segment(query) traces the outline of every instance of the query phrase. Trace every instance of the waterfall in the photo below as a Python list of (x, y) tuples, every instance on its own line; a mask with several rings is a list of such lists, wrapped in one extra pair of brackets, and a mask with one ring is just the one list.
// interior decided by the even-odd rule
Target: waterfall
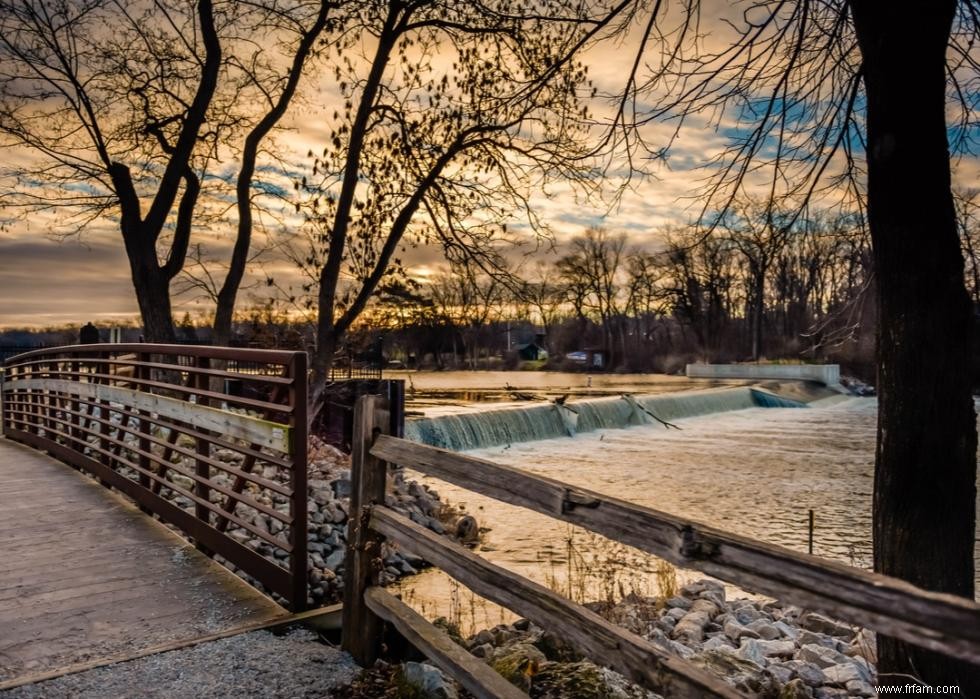
[(654, 417), (667, 421), (712, 413), (759, 407), (769, 408), (806, 407), (804, 403), (784, 398), (770, 392), (748, 387), (736, 387), (642, 396), (600, 398), (576, 401), (560, 405), (539, 403), (531, 405), (406, 420), (405, 437), (410, 440), (456, 451), (462, 451), (514, 443), (557, 438), (600, 429), (621, 428), (646, 424), (658, 424)]

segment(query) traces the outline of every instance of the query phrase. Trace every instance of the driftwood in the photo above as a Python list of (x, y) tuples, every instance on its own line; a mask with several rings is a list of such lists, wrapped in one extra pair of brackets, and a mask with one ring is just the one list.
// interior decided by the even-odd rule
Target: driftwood
[(535, 394), (522, 391), (512, 386), (509, 383), (505, 385), (505, 389), (514, 400), (523, 401), (538, 401), (543, 399)]
[(622, 394), (622, 397), (630, 403), (634, 408), (643, 412), (658, 422), (662, 423), (667, 429), (673, 428), (678, 430), (682, 429), (679, 426), (664, 420), (637, 402), (631, 394)]

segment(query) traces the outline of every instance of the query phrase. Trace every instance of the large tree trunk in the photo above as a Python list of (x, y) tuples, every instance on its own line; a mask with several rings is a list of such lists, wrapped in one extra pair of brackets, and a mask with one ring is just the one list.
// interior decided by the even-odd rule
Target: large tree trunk
[[(879, 409), (874, 498), (874, 562), (876, 571), (907, 580), (923, 588), (973, 598), (977, 435), (969, 364), (972, 320), (950, 186), (950, 169), (945, 114), (945, 56), (956, 0), (940, 0), (915, 8), (896, 8), (869, 0), (851, 0), (864, 66), (867, 99), (868, 163), (868, 210), (878, 291), (878, 375)], [(903, 673), (933, 685), (959, 684), (963, 696), (980, 696), (980, 669), (891, 639), (879, 638), (879, 670), (882, 680), (904, 685), (908, 678), (889, 678), (887, 673)]]
[(169, 279), (163, 274), (158, 271), (143, 271), (139, 276), (134, 270), (133, 279), (134, 287), (144, 326), (145, 341), (157, 343), (171, 344), (176, 342), (176, 335), (172, 318), (172, 310), (169, 289)]

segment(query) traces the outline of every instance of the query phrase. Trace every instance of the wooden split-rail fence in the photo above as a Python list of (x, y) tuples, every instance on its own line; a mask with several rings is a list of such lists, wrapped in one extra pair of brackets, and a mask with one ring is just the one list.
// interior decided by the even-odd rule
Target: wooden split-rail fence
[[(180, 529), (201, 549), (246, 572), (297, 612), (307, 605), (307, 354), (303, 352), (154, 344), (97, 344), (42, 349), (21, 354), (4, 362), (0, 410), (3, 435), (42, 451), (83, 470), (133, 499), (143, 510)], [(261, 554), (248, 540), (267, 544), (270, 557)]]
[(384, 624), (388, 624), (477, 697), (485, 699), (527, 696), (377, 583), (382, 564), (381, 547), (384, 539), (420, 556), (484, 598), (508, 608), (567, 640), (589, 659), (623, 674), (634, 682), (672, 698), (739, 697), (743, 695), (717, 677), (538, 584), (487, 561), (467, 549), (418, 525), (384, 505), (388, 465), (401, 466), (502, 501), (548, 515), (640, 549), (683, 568), (699, 570), (722, 581), (980, 665), (980, 606), (964, 598), (922, 590), (906, 582), (711, 528), (688, 520), (489, 461), (382, 434), (388, 421), (386, 401), (377, 396), (364, 396), (356, 404), (353, 448), (352, 491), (343, 619), (343, 646), (362, 665), (370, 665), (382, 651)]

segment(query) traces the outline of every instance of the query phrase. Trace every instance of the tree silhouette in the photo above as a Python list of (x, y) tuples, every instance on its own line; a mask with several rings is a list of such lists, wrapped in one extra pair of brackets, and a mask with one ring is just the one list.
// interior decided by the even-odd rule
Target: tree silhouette
[(207, 271), (216, 306), (215, 333), (220, 342), (228, 339), (232, 312), (248, 258), (253, 229), (254, 177), (260, 149), (293, 100), (303, 70), (326, 23), (332, 3), (270, 0), (244, 3), (203, 0), (192, 4), (165, 0), (129, 4), (113, 0), (0, 2), (0, 144), (17, 148), (28, 158), (7, 163), (3, 173), (12, 185), (0, 198), (0, 204), (25, 214), (53, 210), (78, 233), (97, 220), (117, 221), (129, 261), (131, 276), (148, 340), (173, 341), (171, 284), (186, 267), (193, 229), (225, 224), (225, 210), (212, 204), (229, 198), (223, 162), (232, 154), (241, 160), (234, 186), (238, 219), (235, 242), (225, 279), (217, 282), (214, 268)]
[(335, 74), (346, 100), (333, 116), (328, 143), (313, 165), (313, 176), (296, 185), (308, 194), (310, 246), (299, 262), (316, 270), (316, 281), (306, 288), (316, 298), (317, 326), (311, 397), (318, 406), (339, 341), (368, 304), (380, 284), (401, 270), (400, 249), (423, 241), (439, 243), (450, 260), (469, 259), (491, 269), (497, 243), (508, 236), (506, 221), (523, 212), (526, 229), (546, 233), (534, 212), (531, 197), (546, 194), (551, 181), (578, 182), (585, 189), (596, 187), (586, 160), (586, 129), (582, 122), (588, 87), (586, 70), (574, 60), (577, 53), (599, 35), (622, 28), (630, 3), (584, 5), (564, 0), (548, 0), (524, 11), (507, 2), (459, 3), (446, 1), (362, 3), (355, 10), (361, 34), (338, 46)]

